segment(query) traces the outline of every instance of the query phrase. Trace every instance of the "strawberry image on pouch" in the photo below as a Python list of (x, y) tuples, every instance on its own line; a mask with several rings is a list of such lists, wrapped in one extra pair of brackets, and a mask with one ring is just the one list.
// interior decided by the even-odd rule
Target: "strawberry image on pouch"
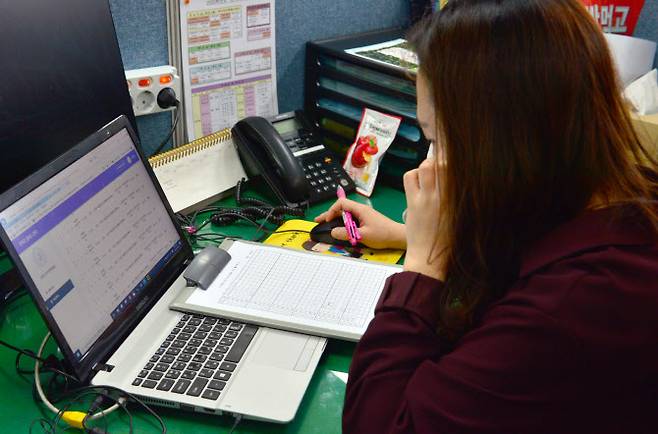
[(365, 167), (371, 159), (371, 156), (377, 154), (379, 150), (377, 146), (377, 138), (373, 135), (358, 137), (354, 152), (353, 152), (351, 161), (353, 166), (357, 168)]
[(391, 115), (378, 112), (369, 108), (364, 108), (356, 139), (349, 148), (343, 165), (344, 169), (354, 182), (358, 193), (368, 197), (372, 194), (378, 174), (380, 161), (394, 140), (401, 122), (401, 117)]

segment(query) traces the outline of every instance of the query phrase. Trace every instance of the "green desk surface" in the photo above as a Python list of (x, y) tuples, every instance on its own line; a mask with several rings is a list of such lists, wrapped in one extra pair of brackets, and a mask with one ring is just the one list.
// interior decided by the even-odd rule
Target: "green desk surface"
[(12, 268), (11, 260), (9, 258), (5, 252), (0, 252), (0, 275)]
[[(235, 434), (258, 433), (284, 433), (325, 434), (340, 433), (345, 384), (334, 372), (347, 373), (355, 344), (336, 340), (330, 340), (294, 420), (290, 424), (281, 425), (262, 422), (243, 420), (236, 429)], [(34, 401), (32, 392), (33, 386), (33, 375), (19, 376), (14, 367), (16, 355), (13, 351), (0, 346), (0, 401), (2, 408), (0, 412), (0, 432), (12, 433), (27, 432), (32, 421), (41, 417), (51, 418), (52, 414)], [(46, 327), (29, 296), (23, 296), (0, 310), (0, 339), (22, 348), (36, 350), (46, 332)], [(163, 418), (169, 433), (227, 433), (234, 420), (227, 416), (213, 416), (155, 407), (156, 412)], [(353, 194), (351, 198), (360, 202), (367, 203), (400, 222), (402, 211), (406, 207), (403, 192), (379, 185), (370, 199)], [(156, 421), (144, 411), (132, 404), (129, 408), (135, 418), (135, 432), (155, 433), (160, 431)], [(226, 228), (213, 228), (208, 225), (203, 232), (219, 230), (230, 235), (251, 238), (254, 234), (254, 227), (242, 224), (237, 224)], [(119, 412), (107, 417), (109, 430), (112, 434), (128, 432), (127, 417)], [(311, 207), (306, 216), (309, 221), (330, 206), (329, 202)], [(224, 206), (235, 206), (234, 198), (227, 198), (219, 203)], [(21, 366), (27, 369), (34, 367), (32, 362), (24, 357)], [(85, 405), (81, 404), (73, 409), (85, 410)], [(37, 425), (33, 432), (43, 432)], [(199, 222), (208, 216), (200, 215)]]

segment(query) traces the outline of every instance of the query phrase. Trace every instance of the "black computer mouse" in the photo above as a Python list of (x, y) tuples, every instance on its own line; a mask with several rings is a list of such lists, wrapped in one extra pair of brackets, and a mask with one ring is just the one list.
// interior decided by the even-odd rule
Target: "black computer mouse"
[[(351, 245), (348, 240), (339, 240), (332, 237), (331, 234), (332, 229), (338, 227), (345, 227), (342, 218), (337, 218), (328, 222), (323, 222), (316, 225), (310, 232), (310, 238), (314, 241), (329, 244), (350, 247)], [(355, 219), (355, 221), (358, 228), (359, 222)]]

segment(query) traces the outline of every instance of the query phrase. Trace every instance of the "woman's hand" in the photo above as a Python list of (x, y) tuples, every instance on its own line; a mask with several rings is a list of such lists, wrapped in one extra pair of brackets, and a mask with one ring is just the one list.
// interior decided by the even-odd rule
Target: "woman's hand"
[[(349, 211), (355, 219), (359, 220), (359, 231), (363, 238), (360, 242), (369, 247), (379, 249), (388, 248), (405, 249), (406, 245), (405, 226), (390, 219), (369, 206), (346, 199), (339, 199), (325, 212), (315, 218), (316, 222), (330, 221), (337, 218), (342, 218), (342, 211)], [(338, 227), (333, 229), (331, 234), (333, 238), (341, 240), (348, 240), (347, 232), (344, 227)]]
[(440, 200), (439, 177), (434, 159), (426, 159), (418, 168), (405, 173), (403, 180), (407, 202), (406, 228), (407, 250), (404, 265), (404, 270), (416, 272), (441, 280), (445, 280), (445, 273), (442, 255), (442, 250), (445, 244), (442, 239), (439, 227), (440, 211)]

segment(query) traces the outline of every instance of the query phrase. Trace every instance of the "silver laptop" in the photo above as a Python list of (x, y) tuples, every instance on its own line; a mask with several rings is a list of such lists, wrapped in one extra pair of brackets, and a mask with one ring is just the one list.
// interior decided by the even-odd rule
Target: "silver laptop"
[(140, 396), (151, 404), (217, 414), (228, 413), (254, 419), (285, 423), (293, 418), (326, 344), (326, 339), (235, 322), (225, 319), (171, 311), (168, 306), (186, 286), (182, 273), (194, 256), (150, 168), (136, 145), (136, 138), (125, 117), (120, 117), (0, 197), (0, 236), (61, 350), (69, 369), (83, 381), (116, 387)]

